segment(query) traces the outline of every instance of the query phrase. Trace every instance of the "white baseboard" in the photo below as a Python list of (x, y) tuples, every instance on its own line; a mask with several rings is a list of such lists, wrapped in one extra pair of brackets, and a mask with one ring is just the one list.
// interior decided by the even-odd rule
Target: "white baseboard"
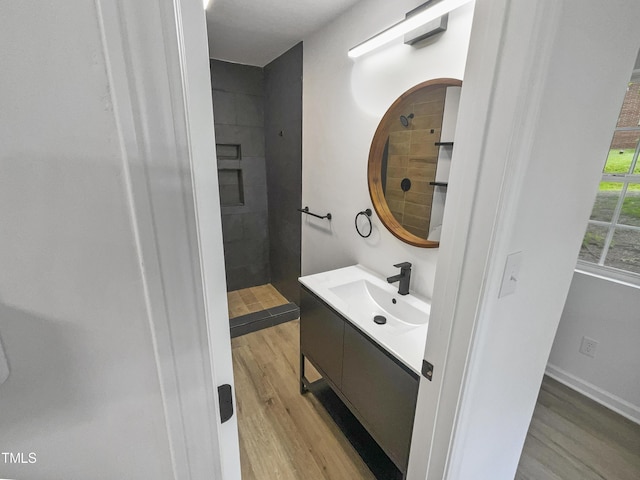
[(546, 370), (546, 374), (551, 377), (570, 388), (580, 393), (602, 405), (634, 422), (640, 425), (640, 407), (632, 404), (622, 399), (555, 366), (548, 364)]

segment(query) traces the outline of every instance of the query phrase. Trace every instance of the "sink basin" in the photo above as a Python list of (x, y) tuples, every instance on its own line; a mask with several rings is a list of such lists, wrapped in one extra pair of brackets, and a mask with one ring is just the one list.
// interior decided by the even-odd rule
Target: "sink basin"
[(429, 312), (426, 308), (420, 309), (410, 303), (411, 297), (398, 295), (394, 290), (384, 289), (367, 280), (362, 279), (329, 288), (338, 298), (366, 312), (373, 319), (375, 315), (381, 315), (387, 318), (388, 325), (392, 325), (396, 322), (407, 325), (423, 325), (427, 323), (429, 316)]
[[(301, 277), (298, 281), (308, 290), (322, 300), (349, 322), (414, 371), (419, 374), (423, 358), (430, 312), (430, 303), (412, 293), (402, 296), (397, 293), (397, 286), (387, 283), (386, 279), (360, 265), (356, 265), (339, 269)], [(376, 316), (383, 316), (385, 321), (374, 321)]]

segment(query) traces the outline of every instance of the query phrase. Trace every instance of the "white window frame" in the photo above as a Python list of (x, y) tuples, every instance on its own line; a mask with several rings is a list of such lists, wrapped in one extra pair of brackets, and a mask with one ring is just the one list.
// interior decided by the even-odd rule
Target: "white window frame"
[[(597, 263), (578, 259), (576, 270), (597, 275), (615, 280), (640, 286), (640, 273), (630, 271), (604, 265), (605, 260), (610, 248), (615, 230), (622, 229), (640, 232), (640, 226), (632, 226), (618, 223), (629, 184), (640, 184), (640, 174), (629, 173), (623, 174), (608, 174), (603, 172), (601, 182), (607, 182), (622, 183), (622, 187), (614, 213), (610, 221), (589, 220), (587, 225), (605, 226), (608, 230), (600, 257)], [(631, 164), (628, 172), (634, 172), (639, 163), (640, 149), (640, 142), (637, 143)], [(640, 121), (636, 127), (618, 127), (614, 129), (613, 133), (634, 131), (640, 133)], [(640, 82), (640, 68), (633, 71), (630, 81)]]

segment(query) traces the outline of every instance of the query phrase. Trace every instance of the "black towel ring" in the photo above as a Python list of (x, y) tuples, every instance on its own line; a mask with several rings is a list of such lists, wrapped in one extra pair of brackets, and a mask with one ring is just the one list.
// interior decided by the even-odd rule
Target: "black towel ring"
[[(371, 217), (372, 213), (371, 209), (366, 209), (366, 210), (359, 212), (355, 217), (355, 222), (354, 220), (356, 230), (361, 237), (366, 238), (370, 236), (372, 232), (372, 226)], [(358, 226), (358, 217), (362, 215), (364, 214), (368, 221), (369, 225), (369, 231), (366, 235), (361, 232)]]

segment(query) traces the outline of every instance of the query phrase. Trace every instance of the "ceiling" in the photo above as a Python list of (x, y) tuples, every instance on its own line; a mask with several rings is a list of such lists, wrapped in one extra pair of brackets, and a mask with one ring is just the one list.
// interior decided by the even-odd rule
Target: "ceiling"
[(211, 0), (207, 13), (207, 27), (209, 38), (210, 58), (263, 67), (303, 39), (341, 14), (359, 0)]

